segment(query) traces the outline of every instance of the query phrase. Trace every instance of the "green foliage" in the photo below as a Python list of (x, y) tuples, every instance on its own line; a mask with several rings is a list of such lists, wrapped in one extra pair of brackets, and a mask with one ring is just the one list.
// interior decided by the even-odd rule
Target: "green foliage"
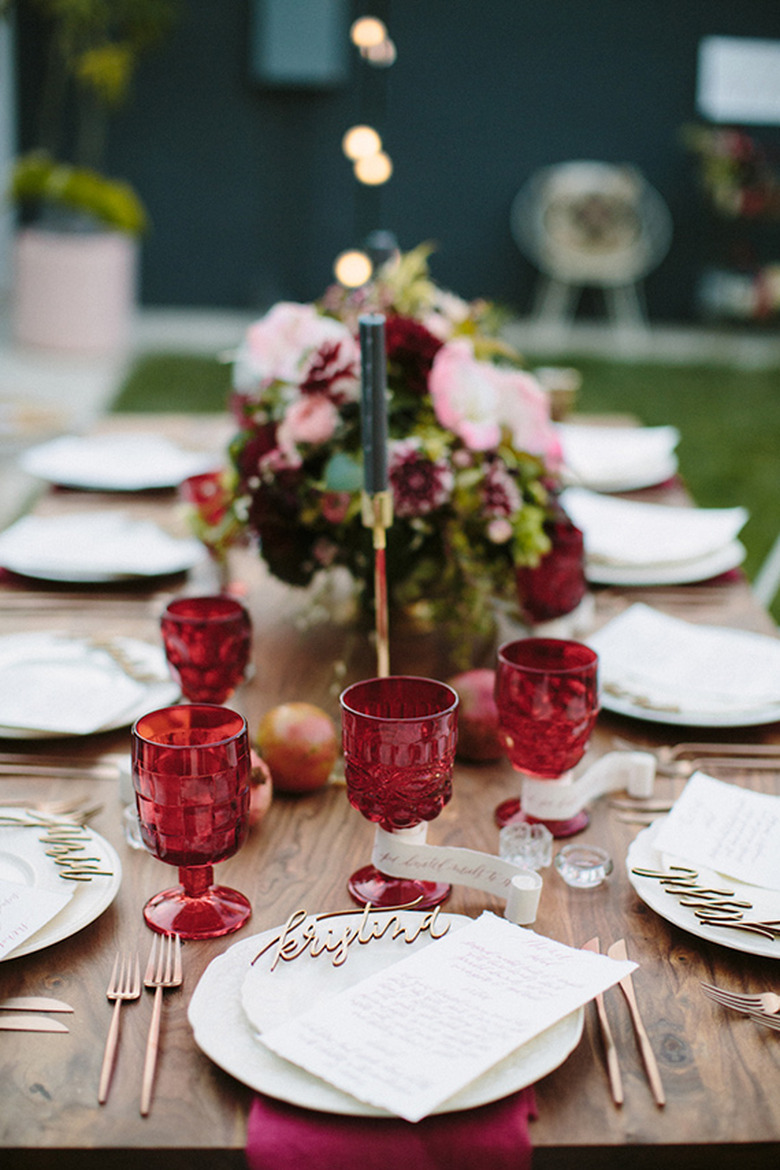
[(43, 152), (35, 151), (18, 159), (13, 169), (10, 192), (13, 198), (21, 205), (31, 204), (37, 206), (56, 204), (75, 212), (87, 213), (104, 225), (134, 235), (142, 233), (148, 223), (143, 205), (131, 186), (121, 181), (108, 179), (94, 170), (57, 163)]

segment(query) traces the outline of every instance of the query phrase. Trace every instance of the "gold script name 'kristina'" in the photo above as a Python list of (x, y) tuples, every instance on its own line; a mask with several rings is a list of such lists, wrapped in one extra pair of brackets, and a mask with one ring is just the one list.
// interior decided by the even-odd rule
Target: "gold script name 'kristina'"
[[(378, 911), (369, 904), (361, 910), (336, 911), (310, 917), (304, 909), (295, 910), (276, 936), (272, 938), (252, 960), (251, 965), (272, 948), (275, 948), (270, 971), (275, 969), (280, 959), (289, 962), (308, 952), (311, 957), (317, 957), (325, 953), (331, 955), (333, 966), (340, 966), (346, 961), (351, 944), (366, 945), (372, 941), (388, 936), (392, 939), (402, 938), (405, 943), (412, 944), (425, 931), (435, 940), (448, 933), (449, 923), (438, 923), (439, 909), (402, 918), (399, 913), (404, 907), (397, 907), (390, 911)], [(357, 925), (347, 923), (341, 933), (334, 932), (331, 927), (321, 930), (319, 925), (332, 918), (361, 915)]]

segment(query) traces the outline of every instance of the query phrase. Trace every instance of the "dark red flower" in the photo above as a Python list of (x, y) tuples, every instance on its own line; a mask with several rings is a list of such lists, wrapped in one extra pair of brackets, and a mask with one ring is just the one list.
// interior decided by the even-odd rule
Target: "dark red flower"
[(420, 396), (426, 395), (428, 388), (428, 377), (436, 354), (443, 343), (431, 333), (424, 325), (412, 318), (401, 316), (392, 316), (387, 319), (385, 327), (385, 339), (388, 364), (393, 368), (398, 378), (409, 391)]
[(419, 450), (413, 440), (397, 443), (389, 466), (389, 479), (393, 495), (394, 511), (398, 517), (412, 517), (425, 515), (446, 503), (451, 494), (454, 483), (453, 473), (445, 461), (433, 462)]

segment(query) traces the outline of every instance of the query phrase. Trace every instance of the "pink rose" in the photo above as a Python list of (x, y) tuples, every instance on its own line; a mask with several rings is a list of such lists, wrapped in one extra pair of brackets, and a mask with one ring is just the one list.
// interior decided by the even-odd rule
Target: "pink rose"
[(321, 350), (339, 353), (342, 367), (353, 366), (356, 377), (359, 366), (359, 351), (355, 340), (347, 327), (340, 321), (322, 315), (311, 305), (280, 301), (262, 318), (249, 327), (236, 363), (236, 383), (239, 390), (255, 382), (267, 384), (277, 380), (296, 384), (305, 381)]
[(560, 446), (551, 421), (547, 396), (536, 380), (528, 373), (476, 360), (470, 341), (457, 339), (444, 345), (435, 356), (429, 380), (429, 387), (436, 415), (441, 425), (453, 431), (470, 450), (482, 451), (495, 449), (500, 442), (502, 429), (508, 428), (515, 447), (554, 461), (560, 458)]
[(312, 444), (324, 444), (332, 438), (339, 416), (337, 409), (329, 399), (322, 394), (303, 396), (290, 406), (278, 428), (277, 439), (279, 446), (285, 449), (293, 448), (303, 443)]

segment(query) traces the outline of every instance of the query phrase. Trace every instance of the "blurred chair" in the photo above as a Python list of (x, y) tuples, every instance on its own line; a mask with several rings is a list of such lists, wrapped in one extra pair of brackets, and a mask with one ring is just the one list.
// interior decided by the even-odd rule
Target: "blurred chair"
[(672, 220), (665, 202), (634, 166), (590, 161), (575, 161), (549, 166), (535, 173), (513, 200), (510, 219), (513, 237), (521, 252), (541, 271), (533, 310), (537, 321), (556, 325), (573, 318), (583, 287), (602, 288), (609, 314), (619, 328), (642, 329), (647, 323), (640, 281), (666, 256), (672, 237)]
[(780, 536), (779, 534), (753, 581), (753, 591), (758, 600), (766, 609), (770, 608), (780, 588)]

